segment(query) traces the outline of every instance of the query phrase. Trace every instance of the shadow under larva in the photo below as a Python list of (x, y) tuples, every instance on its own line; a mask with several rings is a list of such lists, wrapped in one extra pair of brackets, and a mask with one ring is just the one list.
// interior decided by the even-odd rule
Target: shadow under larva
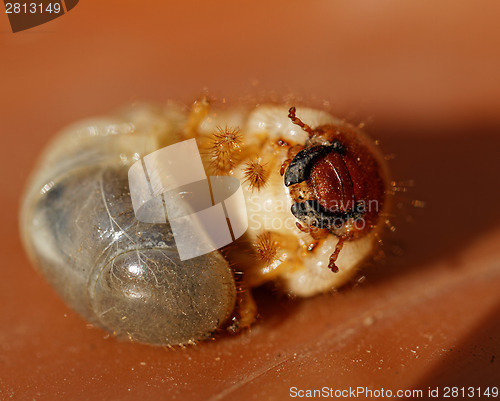
[[(32, 261), (64, 300), (85, 318), (119, 337), (155, 345), (187, 344), (210, 338), (222, 328), (234, 332), (251, 325), (257, 313), (250, 289), (271, 280), (285, 293), (301, 296), (311, 296), (339, 286), (348, 281), (376, 245), (380, 224), (388, 205), (387, 171), (377, 150), (360, 131), (323, 111), (283, 106), (236, 107), (223, 110), (213, 109), (205, 98), (189, 109), (173, 103), (161, 106), (140, 105), (128, 108), (114, 116), (84, 121), (65, 130), (47, 147), (28, 185), (21, 212), (21, 228), (24, 244)], [(237, 178), (242, 185), (248, 216), (248, 229), (243, 238), (228, 247), (186, 260), (180, 260), (170, 223), (143, 223), (135, 217), (127, 175), (131, 165), (159, 149), (190, 138), (196, 139), (207, 175), (225, 175)], [(367, 210), (364, 202), (377, 201), (377, 211)]]

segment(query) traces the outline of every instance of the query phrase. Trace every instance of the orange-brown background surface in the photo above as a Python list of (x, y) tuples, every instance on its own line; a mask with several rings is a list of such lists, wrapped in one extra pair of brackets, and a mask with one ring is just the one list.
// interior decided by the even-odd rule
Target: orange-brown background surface
[[(83, 0), (68, 14), (36, 28), (12, 35), (6, 15), (0, 15), (0, 135), (1, 139), (0, 314), (0, 399), (24, 400), (134, 400), (183, 399), (188, 400), (289, 399), (290, 387), (317, 389), (327, 386), (338, 390), (360, 385), (375, 389), (426, 389), (447, 386), (500, 386), (500, 192), (499, 188), (500, 104), (500, 2), (395, 1), (205, 1), (111, 1)], [(386, 238), (386, 259), (364, 270), (364, 282), (336, 293), (293, 302), (263, 290), (256, 292), (261, 316), (251, 331), (182, 349), (171, 350), (117, 341), (87, 324), (64, 304), (29, 264), (20, 243), (17, 224), (21, 191), (42, 147), (61, 128), (77, 119), (107, 112), (137, 100), (161, 101), (172, 99), (190, 102), (206, 89), (217, 98), (238, 99), (278, 98), (290, 94), (356, 122), (366, 122), (368, 131), (379, 140), (385, 153), (396, 155), (390, 164), (396, 179), (416, 182), (400, 198), (403, 208), (396, 210), (396, 232)], [(412, 199), (426, 201), (424, 209), (411, 208)]]

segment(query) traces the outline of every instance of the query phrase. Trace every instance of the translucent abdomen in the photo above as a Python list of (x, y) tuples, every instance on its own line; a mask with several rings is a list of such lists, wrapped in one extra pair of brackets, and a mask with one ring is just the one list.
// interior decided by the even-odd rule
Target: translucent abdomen
[(91, 322), (121, 337), (152, 344), (180, 344), (208, 338), (232, 315), (235, 306), (236, 290), (232, 271), (218, 251), (185, 261), (180, 261), (169, 224), (143, 224), (134, 217), (128, 186), (127, 171), (133, 162), (176, 139), (176, 134), (183, 123), (184, 114), (174, 108), (169, 110), (142, 108), (128, 113), (125, 119), (89, 121), (69, 129), (54, 141), (42, 159), (32, 179), (22, 208), (21, 225), (25, 245), (31, 258), (45, 277), (68, 304)]

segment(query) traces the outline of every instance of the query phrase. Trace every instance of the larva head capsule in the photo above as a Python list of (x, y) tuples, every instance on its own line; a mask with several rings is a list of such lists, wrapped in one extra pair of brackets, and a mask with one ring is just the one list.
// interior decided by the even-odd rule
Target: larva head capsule
[(282, 168), (285, 186), (306, 186), (306, 197), (300, 195), (301, 191), (297, 188), (290, 191), (295, 202), (291, 208), (292, 214), (308, 227), (299, 227), (305, 231), (314, 231), (317, 238), (332, 233), (340, 239), (336, 249), (330, 259), (329, 267), (334, 271), (338, 271), (335, 263), (344, 241), (359, 238), (369, 233), (377, 224), (385, 204), (386, 178), (376, 154), (364, 138), (347, 126), (323, 125), (313, 129), (296, 117), (294, 106), (289, 111), (289, 117), (293, 123), (301, 127), (309, 136), (303, 148), (290, 160), (286, 162)]

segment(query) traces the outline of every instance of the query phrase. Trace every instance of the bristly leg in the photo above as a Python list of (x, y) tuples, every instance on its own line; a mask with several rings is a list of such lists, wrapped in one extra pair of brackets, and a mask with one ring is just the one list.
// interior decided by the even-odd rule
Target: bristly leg
[(278, 246), (278, 242), (273, 236), (271, 232), (267, 231), (257, 235), (255, 246), (257, 257), (262, 262), (266, 265), (270, 264), (277, 259)]
[(215, 170), (216, 174), (227, 174), (235, 167), (238, 155), (241, 151), (242, 143), (242, 137), (239, 128), (229, 128), (227, 127), (223, 129), (219, 127), (217, 132), (213, 133), (212, 137), (210, 150), (211, 160), (211, 167)]
[(249, 189), (252, 191), (255, 189), (259, 190), (265, 186), (269, 177), (269, 172), (266, 168), (266, 165), (261, 164), (259, 161), (250, 161), (252, 162), (247, 162), (244, 170), (244, 174), (245, 178), (244, 182), (248, 184)]

